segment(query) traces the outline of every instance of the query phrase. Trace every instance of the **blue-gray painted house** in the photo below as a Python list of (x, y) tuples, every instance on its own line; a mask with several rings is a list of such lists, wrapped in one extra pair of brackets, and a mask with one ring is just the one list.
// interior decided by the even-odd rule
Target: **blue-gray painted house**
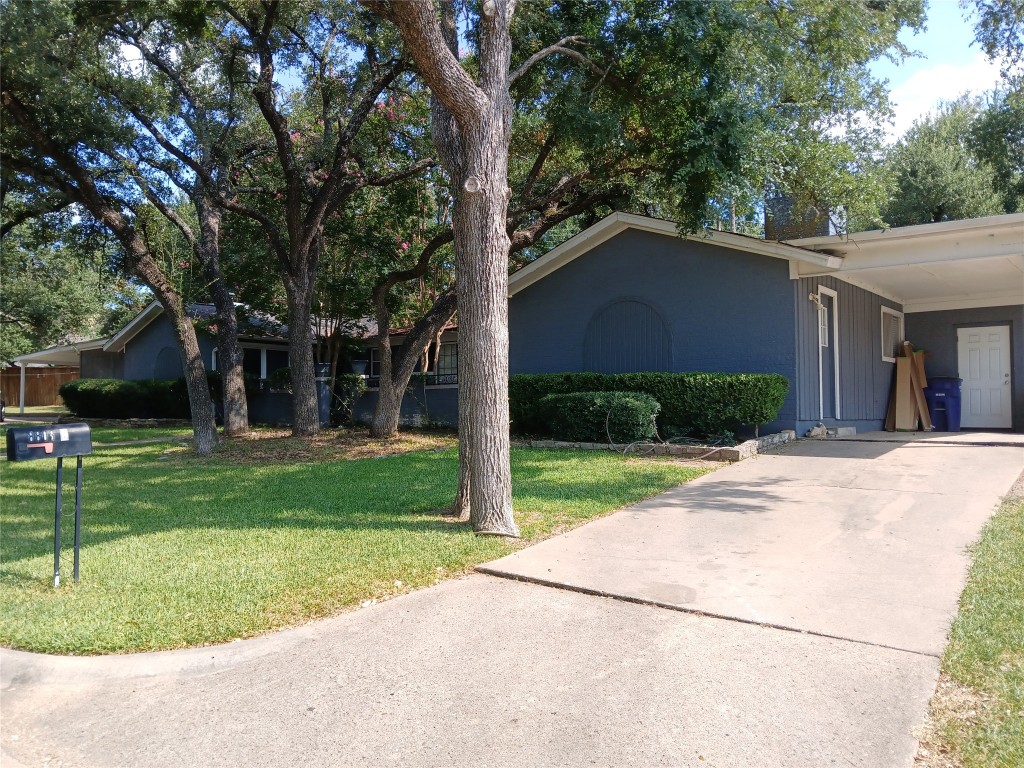
[[(92, 343), (79, 351), (80, 378), (112, 378), (129, 380), (176, 379), (183, 375), (181, 356), (172, 324), (159, 302), (154, 301), (123, 328), (99, 346)], [(261, 380), (266, 380), (275, 370), (288, 366), (289, 360), (285, 329), (271, 320), (257, 315), (240, 318), (240, 343), (243, 353), (243, 367), (246, 373)], [(291, 418), (291, 397), (286, 393), (262, 391), (249, 399), (249, 418), (254, 423), (288, 423)], [(197, 339), (206, 368), (210, 371), (218, 370), (216, 338), (211, 331), (199, 330)], [(210, 305), (193, 305), (189, 310), (193, 319), (202, 321), (214, 319), (214, 308)]]
[[(1024, 216), (1015, 215), (851, 235), (813, 238), (782, 243), (719, 232), (680, 238), (670, 222), (616, 212), (510, 277), (510, 369), (512, 373), (671, 371), (775, 372), (786, 376), (792, 387), (777, 420), (763, 429), (795, 429), (799, 435), (818, 422), (868, 431), (883, 428), (898, 346), (904, 338), (927, 351), (927, 374), (964, 377), (964, 428), (1024, 429), (1024, 360), (1022, 314), (1024, 299)], [(979, 386), (977, 369), (979, 355), (984, 358), (985, 377)]]

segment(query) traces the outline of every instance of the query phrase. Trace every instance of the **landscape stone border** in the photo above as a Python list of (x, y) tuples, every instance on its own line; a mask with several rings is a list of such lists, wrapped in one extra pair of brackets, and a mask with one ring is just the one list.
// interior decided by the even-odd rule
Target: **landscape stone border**
[(591, 450), (610, 450), (620, 452), (630, 451), (639, 454), (651, 454), (659, 456), (674, 456), (684, 458), (698, 458), (714, 461), (723, 461), (734, 462), (749, 458), (763, 451), (789, 442), (796, 439), (796, 432), (791, 429), (782, 432), (763, 436), (732, 446), (716, 446), (685, 444), (644, 442), (625, 444), (593, 443), (589, 442), (570, 442), (551, 440), (532, 440), (527, 443), (532, 448), (557, 448)]

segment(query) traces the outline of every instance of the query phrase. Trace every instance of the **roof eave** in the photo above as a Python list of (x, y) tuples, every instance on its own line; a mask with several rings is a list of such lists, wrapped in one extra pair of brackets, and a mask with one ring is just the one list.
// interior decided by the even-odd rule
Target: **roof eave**
[[(559, 245), (540, 258), (512, 274), (509, 279), (509, 293), (510, 297), (530, 286), (580, 256), (628, 229), (640, 230), (673, 237), (680, 237), (676, 223), (670, 221), (620, 212), (615, 212)], [(709, 241), (715, 245), (735, 250), (778, 258), (792, 262), (802, 262), (825, 268), (837, 268), (843, 261), (839, 258), (812, 250), (773, 241), (766, 241), (727, 232), (709, 230), (700, 235), (684, 235), (681, 239), (697, 242)]]
[(128, 342), (139, 333), (151, 322), (163, 312), (163, 308), (159, 301), (154, 300), (124, 327), (107, 341), (102, 348), (104, 352), (118, 352), (123, 351)]

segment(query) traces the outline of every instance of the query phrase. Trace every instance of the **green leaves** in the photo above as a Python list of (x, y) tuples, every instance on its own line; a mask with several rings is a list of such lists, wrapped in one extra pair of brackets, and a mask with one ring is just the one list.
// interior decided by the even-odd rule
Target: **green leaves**
[(649, 395), (637, 392), (578, 392), (572, 393), (547, 395), (540, 400), (540, 408), (547, 424), (548, 433), (557, 439), (576, 442), (627, 443), (653, 439), (656, 433), (655, 419), (660, 409), (658, 402)]
[(979, 156), (972, 147), (974, 125), (980, 114), (980, 102), (966, 96), (944, 106), (936, 113), (919, 120), (893, 148), (888, 159), (889, 169), (894, 179), (892, 198), (882, 214), (891, 226), (901, 226), (992, 215), (1004, 212), (1001, 197), (996, 188), (996, 174), (993, 166)]

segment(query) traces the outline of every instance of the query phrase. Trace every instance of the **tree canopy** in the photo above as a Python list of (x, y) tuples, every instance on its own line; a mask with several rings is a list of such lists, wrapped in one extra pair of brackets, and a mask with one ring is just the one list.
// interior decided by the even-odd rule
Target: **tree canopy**
[(994, 166), (975, 151), (975, 127), (982, 113), (980, 100), (965, 96), (942, 107), (937, 111), (915, 122), (904, 137), (892, 148), (888, 161), (893, 178), (892, 198), (882, 213), (890, 226), (903, 226), (992, 215), (1004, 212), (1003, 200), (997, 188), (997, 175)]

